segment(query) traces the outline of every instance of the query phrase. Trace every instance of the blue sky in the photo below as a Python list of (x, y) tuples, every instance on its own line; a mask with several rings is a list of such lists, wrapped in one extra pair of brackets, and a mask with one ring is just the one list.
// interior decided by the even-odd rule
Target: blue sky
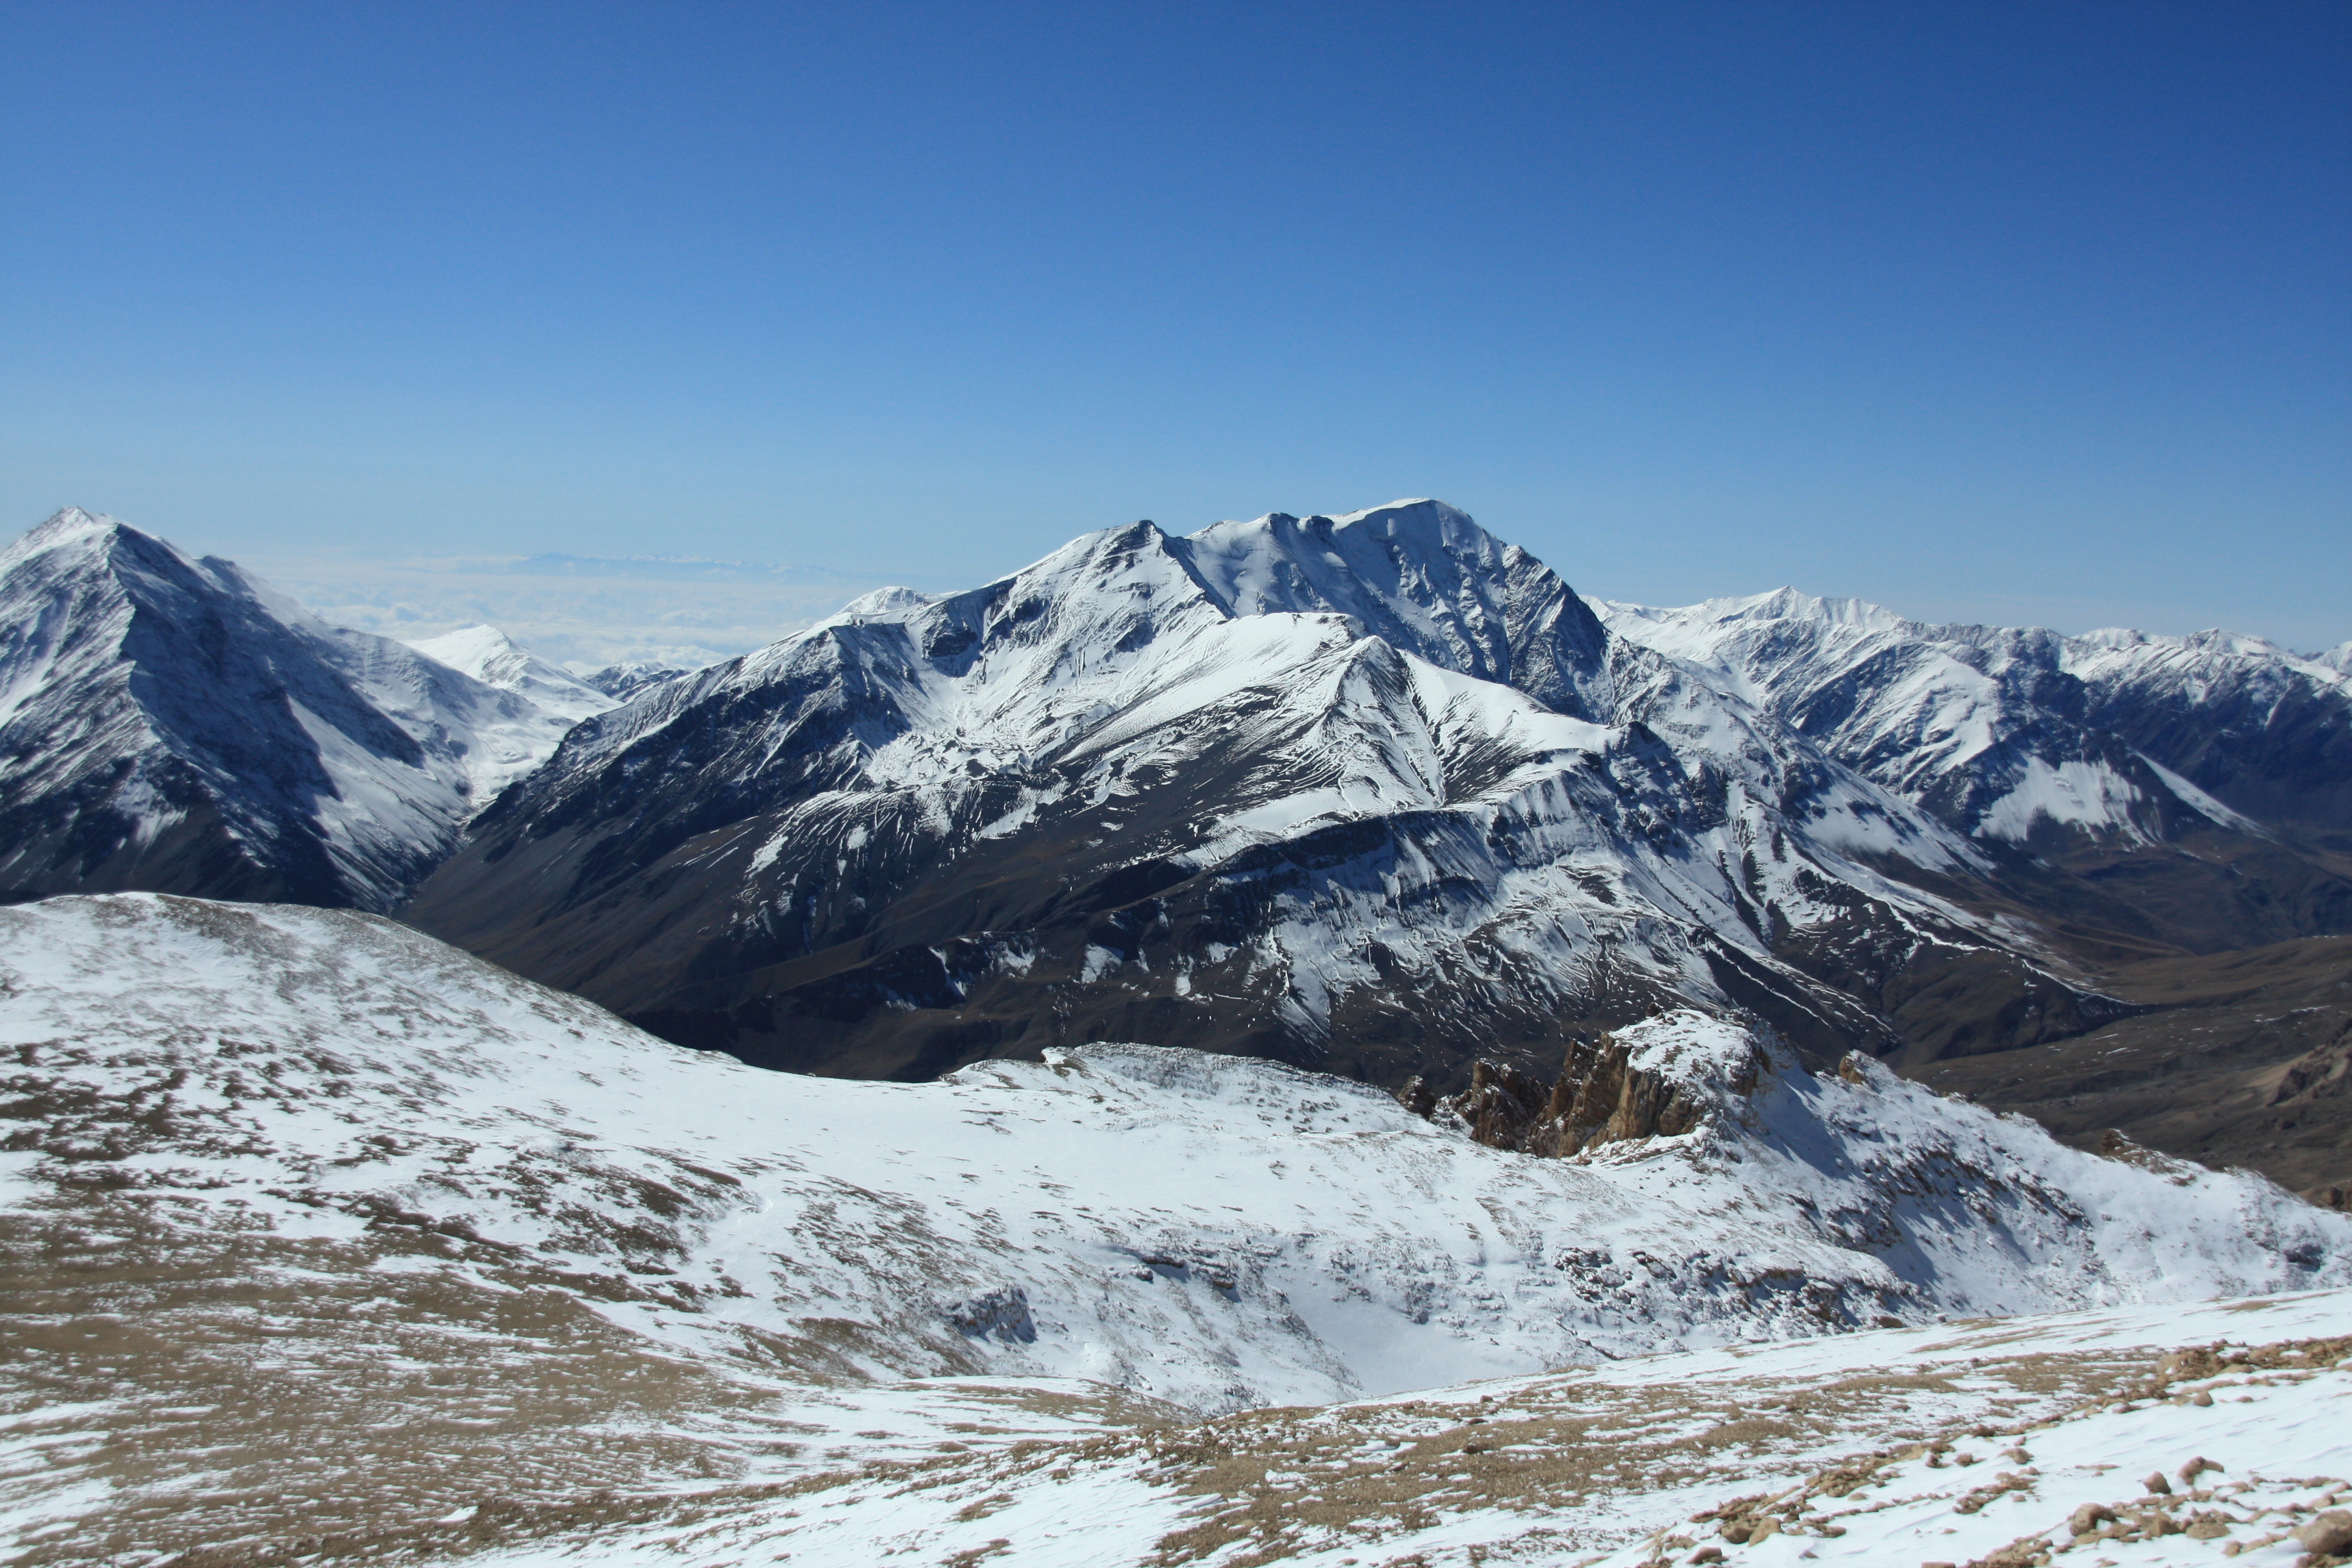
[(285, 575), (348, 556), (688, 553), (935, 583), (981, 581), (1087, 530), (1148, 515), (1169, 526), (1441, 495), (1551, 562), (1582, 590), (1667, 604), (1791, 583), (1937, 616), (2181, 631), (2220, 623), (2311, 648), (2352, 633), (2352, 12), (2339, 5), (0, 5), (9, 125), (0, 165), (0, 524), (20, 529), (69, 500)]

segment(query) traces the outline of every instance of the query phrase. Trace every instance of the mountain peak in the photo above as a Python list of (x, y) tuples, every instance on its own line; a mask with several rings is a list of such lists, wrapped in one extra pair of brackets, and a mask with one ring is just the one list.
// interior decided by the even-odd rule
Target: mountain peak
[(1277, 511), (1246, 522), (1222, 521), (1171, 543), (1229, 615), (1337, 613), (1352, 616), (1368, 630), (1444, 668), (1517, 687), (1560, 713), (1599, 721), (1610, 710), (1605, 634), (1591, 611), (1549, 567), (1483, 530), (1468, 514), (1443, 501), (1423, 499), (1303, 520)]
[(438, 661), (480, 678), (481, 668), (495, 658), (521, 651), (514, 642), (497, 627), (482, 624), (459, 628), (432, 638), (412, 640), (409, 646)]
[(530, 653), (498, 628), (483, 623), (408, 644), (415, 651), (494, 688), (523, 696), (545, 712), (572, 723), (610, 708), (614, 701), (603, 689)]
[(77, 545), (93, 551), (125, 534), (142, 540), (149, 539), (121, 520), (102, 513), (94, 513), (76, 506), (65, 506), (0, 551), (0, 572), (5, 572), (32, 558)]

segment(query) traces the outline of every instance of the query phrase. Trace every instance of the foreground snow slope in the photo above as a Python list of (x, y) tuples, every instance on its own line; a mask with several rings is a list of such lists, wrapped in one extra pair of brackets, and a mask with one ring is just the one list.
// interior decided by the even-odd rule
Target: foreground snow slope
[(760, 1334), (841, 1369), (914, 1374), (976, 1371), (1082, 1376), (1204, 1408), (1316, 1399), (1669, 1348), (1810, 1334), (1880, 1320), (2206, 1297), (2352, 1281), (2352, 1221), (2317, 1212), (2256, 1178), (2182, 1168), (2166, 1174), (2063, 1149), (2035, 1128), (1937, 1098), (1858, 1058), (1840, 1077), (1811, 1077), (1736, 1026), (1685, 1012), (1625, 1031), (1638, 1067), (1686, 1085), (1710, 1107), (1695, 1130), (1555, 1162), (1494, 1151), (1414, 1117), (1375, 1089), (1252, 1060), (1115, 1045), (971, 1068), (936, 1084), (894, 1085), (770, 1074), (658, 1043), (602, 1013), (373, 917), (124, 895), (0, 910), (0, 1039), (19, 1054), (9, 1082), (36, 1112), (14, 1155), (28, 1199), (100, 1169), (121, 1189), (192, 1203), (278, 1234), (350, 1238), (383, 1224), (423, 1226), (480, 1246), (468, 1268), (530, 1268), (618, 1289), (629, 1326), (714, 1354)]
[(416, 1542), (497, 1565), (790, 1561), (805, 1568), (856, 1568), (885, 1560), (1031, 1568), (1160, 1568), (1183, 1563), (1467, 1568), (1501, 1563), (1616, 1568), (1675, 1565), (2029, 1568), (2060, 1560), (2116, 1568), (2311, 1565), (2294, 1532), (2352, 1501), (2352, 1291), (2192, 1308), (2084, 1312), (1632, 1360), (1601, 1369), (1475, 1384), (1349, 1405), (1245, 1413), (1202, 1425), (993, 1445), (688, 1495), (589, 1531), (486, 1507)]
[[(675, 1517), (664, 1496), (772, 1480), (797, 1498), (832, 1468), (1005, 1453), (1016, 1436), (1078, 1447), (1223, 1409), (1345, 1398), (1685, 1347), (1741, 1348), (1893, 1321), (2339, 1285), (2352, 1279), (2352, 1226), (2249, 1177), (2097, 1160), (1852, 1059), (1842, 1076), (1811, 1077), (1738, 1026), (1683, 1012), (1624, 1031), (1634, 1066), (1699, 1109), (1689, 1132), (1613, 1143), (1579, 1163), (1503, 1153), (1414, 1118), (1372, 1089), (1255, 1060), (1105, 1046), (907, 1085), (796, 1078), (683, 1051), (375, 916), (124, 894), (0, 909), (0, 1083), (9, 1121), (0, 1179), (0, 1496), (26, 1565), (307, 1537), (426, 1549), (460, 1525), (561, 1536)], [(1144, 1493), (1105, 1500), (1150, 1545), (1201, 1501), (1192, 1484), (1138, 1471)], [(983, 1466), (941, 1529), (985, 1519), (1004, 1479)], [(1419, 1442), (1428, 1413), (1407, 1401), (1394, 1441)], [(1258, 1475), (1243, 1490), (1279, 1498), (1290, 1481)], [(1018, 1450), (1023, 1487), (1053, 1481)]]

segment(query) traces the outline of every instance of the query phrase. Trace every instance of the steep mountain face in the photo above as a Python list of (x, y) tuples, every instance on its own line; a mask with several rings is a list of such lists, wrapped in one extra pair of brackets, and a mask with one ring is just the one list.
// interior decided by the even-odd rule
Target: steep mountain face
[(2244, 816), (2343, 856), (2352, 857), (2352, 674), (2326, 662), (2304, 659), (2257, 638), (2212, 630), (2177, 639), (2126, 631), (2096, 633), (2067, 640), (2063, 667), (2085, 688), (2087, 721), (2118, 736)]
[[(503, 1545), (520, 1561), (714, 1550), (714, 1525), (759, 1523), (760, 1559), (871, 1563), (919, 1542), (923, 1561), (1062, 1538), (1071, 1564), (1200, 1555), (1203, 1469), (1240, 1453), (1318, 1474), (1379, 1551), (1459, 1517), (1441, 1497), (1490, 1461), (1513, 1508), (1611, 1495), (1558, 1466), (1638, 1467), (1609, 1486), (1664, 1492), (1602, 1542), (1625, 1546), (1692, 1513), (1691, 1490), (1756, 1495), (1759, 1444), (1804, 1444), (1803, 1474), (1864, 1446), (1989, 1419), (2013, 1426), (2107, 1390), (2189, 1421), (2223, 1419), (2149, 1398), (2150, 1352), (2116, 1356), (2117, 1330), (2159, 1321), (2158, 1347), (2287, 1335), (2352, 1276), (2352, 1220), (2302, 1205), (2257, 1178), (2100, 1159), (1859, 1062), (1815, 1076), (1756, 1031), (1687, 1013), (1643, 1021), (1595, 1055), (1676, 1111), (1648, 1132), (1626, 1120), (1579, 1156), (1539, 1160), (1484, 1146), (1361, 1085), (1252, 1060), (1108, 1043), (905, 1086), (766, 1073), (652, 1040), (608, 1015), (367, 914), (138, 895), (60, 899), (0, 911), (0, 1408), (13, 1444), (0, 1530), (34, 1567), (200, 1553), (437, 1562)], [(1132, 1549), (1107, 1558), (1100, 1505), (1048, 1530), (1012, 1498), (1070, 1499), (1108, 1459), (1137, 1474), (1114, 1510), (1150, 1520)], [(1471, 1378), (1511, 1381), (1325, 1415), (1297, 1405)], [(2094, 1323), (1969, 1325), (1938, 1320), (2093, 1306)], [(2240, 1366), (2261, 1393), (2326, 1364), (2279, 1354)], [(1328, 1459), (1376, 1452), (1359, 1495)], [(2225, 1310), (2191, 1303), (2266, 1290), (2299, 1294)]]
[(2068, 637), (2046, 631), (1914, 623), (1861, 601), (1815, 599), (1789, 591), (1666, 610), (1595, 602), (1612, 632), (1671, 657), (1712, 685), (1781, 719), (1836, 757), (1986, 847), (2005, 893), (2053, 927), (2087, 926), (2130, 942), (2208, 951), (2352, 928), (2352, 680), (2326, 664), (2224, 632), (2173, 639), (2118, 631)]
[(617, 696), (530, 653), (495, 627), (479, 624), (433, 638), (413, 641), (409, 646), (484, 684), (521, 696), (541, 712), (568, 726), (616, 705)]
[[(577, 729), (549, 765), (477, 823), (470, 844), (421, 889), (404, 918), (533, 977), (593, 997), (676, 1039), (792, 1068), (920, 1079), (972, 1059), (1097, 1038), (1136, 1038), (1272, 1057), (1394, 1084), (1418, 1072), (1459, 1078), (1480, 1055), (1551, 1067), (1570, 1037), (1681, 1000), (1754, 1005), (1811, 1049), (1894, 1044), (1914, 1024), (1931, 1049), (1973, 1049), (2077, 1029), (2100, 1005), (2023, 964), (1970, 917), (1875, 868), (1969, 878), (1977, 852), (1929, 816), (1650, 650), (1610, 639), (1558, 576), (1438, 502), (1412, 502), (1332, 519), (1271, 517), (1174, 539), (1147, 522), (1084, 538), (1017, 575), (962, 595), (877, 597), (759, 653), (678, 681)], [(1960, 973), (1998, 1003), (1971, 1013), (1937, 1004)]]
[(615, 705), (634, 700), (639, 696), (688, 672), (680, 669), (641, 663), (625, 663), (607, 666), (578, 678), (582, 683), (609, 699)]
[(114, 520), (68, 508), (0, 552), (0, 895), (19, 900), (68, 891), (141, 889), (384, 909), (446, 854), (478, 805), (551, 751), (570, 721), (393, 641), (327, 626), (224, 560), (195, 560)]

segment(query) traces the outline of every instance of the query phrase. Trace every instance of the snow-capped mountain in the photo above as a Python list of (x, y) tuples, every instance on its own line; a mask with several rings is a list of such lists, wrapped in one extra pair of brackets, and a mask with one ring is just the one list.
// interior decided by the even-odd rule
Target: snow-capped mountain
[(384, 909), (452, 848), (462, 826), (490, 796), (551, 752), (572, 721), (394, 641), (329, 626), (223, 559), (196, 560), (113, 519), (68, 508), (0, 552), (0, 888), (12, 897), (131, 888)]
[(779, 1066), (924, 1078), (979, 1057), (1120, 1037), (1268, 1055), (1392, 1083), (1494, 1054), (1552, 1068), (1567, 1038), (1681, 1000), (1754, 1005), (1812, 1049), (1891, 1044), (1911, 1024), (1943, 1049), (1979, 1023), (1943, 994), (1927, 1017), (1901, 1017), (1961, 964), (2003, 977), (2002, 1044), (2099, 1005), (2013, 957), (1992, 927), (1885, 872), (1968, 878), (1979, 861), (1968, 839), (1685, 667), (1608, 634), (1559, 576), (1442, 503), (1420, 500), (1330, 519), (1275, 515), (1176, 538), (1146, 522), (1085, 537), (1013, 576), (954, 597), (879, 596), (756, 654), (698, 673), (582, 725), (544, 769), (477, 823), (470, 844), (422, 889), (404, 918), (530, 975), (600, 1000), (671, 1037)]
[[(1667, 610), (1592, 600), (1610, 629), (1703, 671), (1724, 689), (1788, 721), (1843, 760), (1972, 836), (2018, 844), (2074, 832), (2142, 843), (2171, 837), (2189, 822), (2231, 830), (2309, 812), (2306, 791), (2352, 775), (2352, 679), (2328, 664), (2225, 631), (2173, 638), (2116, 629), (2067, 637), (2049, 631), (1917, 623), (1861, 600), (1816, 598), (1789, 590)], [(2283, 759), (2278, 780), (2266, 778), (2270, 752)]]
[[(2116, 630), (2068, 637), (2050, 631), (1916, 623), (1863, 601), (1817, 598), (1787, 590), (1668, 610), (1592, 601), (1612, 633), (1670, 657), (1712, 686), (1781, 720), (1834, 756), (1979, 844), (2024, 851), (2001, 859), (2006, 893), (2074, 921), (2199, 951), (2352, 929), (2352, 889), (2336, 857), (2352, 845), (2352, 677), (2263, 641), (2218, 631), (2175, 638)], [(2094, 871), (2094, 879), (2057, 888), (2033, 881), (2053, 862)], [(2195, 853), (2137, 854), (2177, 842), (2206, 847)], [(2132, 868), (2117, 877), (2105, 869), (2128, 858)]]
[(611, 700), (614, 704), (627, 703), (646, 691), (689, 672), (684, 669), (639, 662), (627, 662), (605, 666), (577, 677), (581, 682)]
[(568, 725), (616, 705), (616, 697), (597, 686), (528, 652), (494, 626), (478, 624), (431, 638), (410, 641), (410, 647), (489, 686), (522, 696), (541, 712)]
[[(1603, 1044), (1635, 1100), (1664, 1093), (1673, 1131), (1628, 1117), (1570, 1159), (1489, 1149), (1363, 1085), (1244, 1058), (1107, 1043), (904, 1085), (767, 1073), (652, 1039), (607, 1015), (368, 914), (130, 894), (0, 909), (0, 1083), (12, 1114), (0, 1161), (0, 1240), (10, 1293), (0, 1385), (9, 1462), (0, 1516), (21, 1562), (79, 1562), (307, 1538), (403, 1543), (405, 1556), (586, 1531), (607, 1546), (689, 1489), (740, 1523), (748, 1506), (778, 1529), (818, 1507), (811, 1489), (900, 1476), (884, 1529), (903, 1532), (916, 1507), (970, 1521), (1012, 1502), (992, 1484), (935, 1509), (930, 1486), (1013, 1443), (1148, 1428), (1203, 1447), (1202, 1413), (1254, 1410), (1244, 1424), (1316, 1418), (1286, 1406), (1505, 1377), (1447, 1403), (1455, 1442), (1426, 1466), (1400, 1452), (1429, 1395), (1396, 1399), (1378, 1454), (1409, 1497), (1428, 1498), (1479, 1447), (1517, 1441), (1499, 1407), (1520, 1380), (1684, 1381), (1622, 1357), (1729, 1347), (1704, 1364), (1718, 1378), (1753, 1356), (1848, 1370), (1802, 1404), (1887, 1428), (2017, 1412), (2031, 1389), (2074, 1405), (2092, 1378), (2121, 1383), (2131, 1364), (2053, 1370), (2066, 1333), (1941, 1321), (2307, 1289), (2352, 1280), (2352, 1226), (2247, 1175), (2105, 1159), (2060, 1148), (2030, 1124), (1934, 1096), (1860, 1058), (1818, 1075), (1748, 1028), (1685, 1012), (1644, 1021)], [(1690, 1480), (1720, 1415), (1642, 1414), (1598, 1384), (1565, 1394), (1610, 1448)], [(1731, 1393), (1789, 1419), (1729, 1435), (1747, 1452), (1811, 1430), (1790, 1391)], [(2296, 1319), (2309, 1296), (2197, 1318), (2196, 1342)], [(1853, 1370), (1942, 1353), (1923, 1376), (1855, 1378)], [(1840, 1347), (1823, 1336), (1908, 1324), (1913, 1332)], [(1999, 1356), (2032, 1358), (2013, 1388)]]

